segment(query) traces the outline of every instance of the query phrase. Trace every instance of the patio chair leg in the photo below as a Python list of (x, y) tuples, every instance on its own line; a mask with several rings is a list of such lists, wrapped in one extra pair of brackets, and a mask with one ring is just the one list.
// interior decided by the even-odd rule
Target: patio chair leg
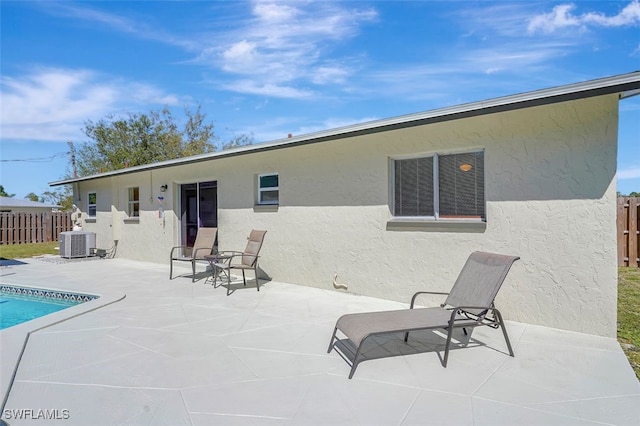
[(170, 281), (172, 278), (172, 273), (173, 265), (173, 261), (171, 258), (170, 263)]
[(257, 267), (255, 267), (254, 270), (254, 275), (255, 275), (257, 291), (259, 291), (259, 281), (257, 273)]
[(195, 272), (196, 272), (196, 268), (195, 261), (192, 261), (192, 274), (193, 272), (192, 278), (192, 282), (195, 282), (196, 277)]
[(503, 334), (509, 351), (510, 356), (514, 357), (515, 356), (507, 334), (506, 328), (503, 320), (502, 316), (498, 310), (494, 308), (494, 313), (501, 329), (502, 329)]
[(243, 280), (244, 286), (246, 286), (246, 282), (245, 273), (244, 269), (242, 269)]
[(409, 341), (408, 340), (409, 332), (407, 331), (406, 333), (405, 331), (404, 340), (405, 343)]

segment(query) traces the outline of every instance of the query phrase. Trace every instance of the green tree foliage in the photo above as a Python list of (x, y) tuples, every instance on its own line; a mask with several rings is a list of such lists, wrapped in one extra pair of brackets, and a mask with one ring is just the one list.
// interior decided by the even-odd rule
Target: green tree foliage
[[(193, 155), (216, 151), (216, 140), (213, 124), (206, 122), (206, 117), (199, 106), (195, 111), (185, 109), (186, 119), (183, 126), (179, 127), (174, 117), (168, 108), (147, 113), (130, 114), (124, 119), (110, 116), (97, 122), (89, 121), (85, 124), (84, 134), (93, 141), (83, 144), (77, 152), (75, 169), (80, 177), (103, 172), (141, 165)], [(241, 141), (244, 145), (252, 143), (251, 137), (245, 137)]]
[(32, 192), (26, 195), (25, 198), (32, 201), (61, 206), (60, 209), (64, 211), (71, 211), (73, 206), (72, 193), (70, 186), (67, 185), (52, 191), (46, 191), (40, 196)]
[(0, 185), (0, 196), (7, 197), (13, 197), (16, 195), (14, 194), (9, 194), (7, 193), (2, 185)]
[(72, 211), (73, 205), (72, 191), (70, 185), (66, 185), (56, 189), (52, 191), (45, 191), (39, 198), (40, 201), (49, 204), (55, 205), (59, 205), (62, 211)]
[(222, 150), (248, 145), (252, 145), (253, 141), (253, 135), (241, 134), (243, 135), (236, 136), (222, 145)]
[(25, 196), (25, 199), (36, 202), (40, 202), (40, 197), (36, 194), (32, 192)]

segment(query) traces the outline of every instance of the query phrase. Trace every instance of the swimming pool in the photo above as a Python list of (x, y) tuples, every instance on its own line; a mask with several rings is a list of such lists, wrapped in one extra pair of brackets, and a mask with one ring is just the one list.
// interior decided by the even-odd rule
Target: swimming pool
[(5, 285), (0, 285), (0, 330), (14, 326), (79, 304), (96, 298), (96, 296), (65, 292), (47, 289)]

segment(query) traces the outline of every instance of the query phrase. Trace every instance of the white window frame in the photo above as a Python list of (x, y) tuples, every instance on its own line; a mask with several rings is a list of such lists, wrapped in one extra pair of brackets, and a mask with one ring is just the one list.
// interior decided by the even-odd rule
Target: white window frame
[[(97, 192), (93, 191), (91, 191), (87, 193), (87, 214), (89, 218), (95, 218), (97, 215)], [(92, 193), (95, 199), (95, 203), (91, 203), (91, 197)], [(91, 214), (92, 210), (93, 207), (93, 214)]]
[[(484, 149), (472, 150), (428, 153), (394, 157), (390, 158), (391, 162), (390, 169), (390, 202), (393, 219), (408, 220), (447, 221), (482, 222), (486, 222), (486, 181), (485, 179), (484, 198), (484, 217), (479, 218), (469, 217), (454, 218), (450, 217), (440, 218), (439, 194), (440, 190), (439, 185), (439, 157), (458, 154), (465, 154), (484, 153)], [(433, 204), (434, 216), (404, 216), (396, 215), (395, 190), (395, 169), (396, 161), (418, 159), (421, 158), (433, 158), (433, 195), (434, 197)], [(484, 168), (484, 157), (483, 159), (483, 170)]]
[[(258, 199), (257, 201), (259, 205), (278, 205), (280, 200), (279, 187), (279, 173), (275, 172), (270, 172), (272, 173), (267, 173), (259, 174), (258, 177), (257, 190), (258, 188)], [(269, 176), (276, 176), (278, 180), (278, 186), (272, 187), (262, 187), (261, 184), (262, 177), (266, 177)], [(264, 201), (262, 198), (262, 194), (265, 192), (271, 192), (276, 190), (278, 194), (277, 200), (273, 201)]]
[[(138, 218), (140, 213), (140, 187), (129, 187), (127, 193), (128, 204), (128, 208), (127, 213), (130, 218)], [(132, 194), (134, 196), (136, 188), (138, 191), (138, 200), (132, 199)], [(137, 215), (136, 212), (135, 205), (137, 205)]]

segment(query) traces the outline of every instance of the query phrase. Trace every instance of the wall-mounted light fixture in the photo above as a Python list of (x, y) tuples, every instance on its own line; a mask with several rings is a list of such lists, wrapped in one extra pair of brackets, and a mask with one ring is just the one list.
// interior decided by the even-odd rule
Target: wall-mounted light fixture
[(164, 184), (166, 185), (161, 185), (160, 190), (162, 192), (166, 192), (168, 188), (168, 185)]
[(466, 172), (470, 171), (473, 167), (471, 164), (467, 163), (464, 163), (459, 166), (459, 167), (461, 171)]

